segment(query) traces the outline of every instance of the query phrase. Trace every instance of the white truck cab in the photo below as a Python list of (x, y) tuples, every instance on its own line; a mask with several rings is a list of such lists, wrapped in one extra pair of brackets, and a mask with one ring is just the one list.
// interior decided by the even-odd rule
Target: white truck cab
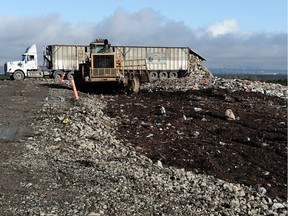
[(86, 60), (89, 52), (89, 47), (81, 45), (47, 45), (43, 47), (43, 65), (38, 65), (39, 61), (38, 59), (36, 45), (34, 44), (27, 48), (20, 61), (12, 61), (4, 63), (4, 68), (5, 74), (9, 76), (13, 80), (22, 80), (26, 78), (47, 78), (45, 77), (53, 78), (57, 80), (62, 78), (64, 74), (66, 79), (73, 79), (74, 71), (79, 69), (79, 64), (83, 64)]
[(34, 74), (33, 71), (37, 71), (38, 66), (36, 45), (34, 43), (33, 45), (27, 48), (20, 61), (14, 61), (6, 62), (4, 66), (5, 74), (16, 80), (22, 80), (26, 77), (31, 77), (32, 74)]

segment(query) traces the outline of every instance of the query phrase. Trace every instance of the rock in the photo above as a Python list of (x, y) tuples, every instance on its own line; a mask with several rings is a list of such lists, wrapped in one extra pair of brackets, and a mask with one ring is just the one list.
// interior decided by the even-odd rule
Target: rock
[(263, 195), (267, 193), (267, 190), (263, 187), (259, 187), (258, 190), (259, 193)]
[(161, 168), (163, 168), (162, 162), (159, 160), (157, 162), (157, 166)]
[(232, 110), (231, 109), (227, 109), (225, 112), (225, 116), (227, 117), (227, 120), (235, 120), (236, 119), (234, 114)]
[(89, 212), (87, 216), (100, 216), (101, 214), (100, 213), (90, 212), (90, 214)]
[(242, 189), (238, 191), (237, 194), (239, 197), (244, 197), (245, 195), (244, 189), (243, 191)]
[(286, 207), (282, 204), (280, 203), (279, 203), (273, 203), (272, 208), (272, 210), (276, 210), (281, 209)]

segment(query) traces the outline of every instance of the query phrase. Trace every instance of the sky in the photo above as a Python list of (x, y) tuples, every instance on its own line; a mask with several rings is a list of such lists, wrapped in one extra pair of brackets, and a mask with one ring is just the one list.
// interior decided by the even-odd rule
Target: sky
[(93, 0), (51, 0), (47, 1), (33, 0), (1, 0), (0, 5), (0, 65), (7, 61), (18, 60), (27, 47), (33, 44), (37, 45), (39, 55), (42, 55), (43, 46), (53, 44), (72, 44), (87, 45), (97, 38), (108, 38), (112, 45), (183, 46), (191, 48), (206, 59), (205, 65), (209, 68), (258, 69), (264, 69), (287, 70), (287, 0), (180, 0), (176, 1), (160, 0), (147, 0), (143, 1), (127, 0), (107, 0), (103, 1)]

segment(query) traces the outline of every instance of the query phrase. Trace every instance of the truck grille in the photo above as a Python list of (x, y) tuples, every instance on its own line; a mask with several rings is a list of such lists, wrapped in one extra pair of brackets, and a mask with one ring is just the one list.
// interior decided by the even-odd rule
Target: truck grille
[(91, 77), (113, 77), (117, 76), (117, 72), (115, 68), (93, 68), (91, 71)]
[(115, 66), (114, 58), (114, 54), (104, 54), (106, 55), (100, 54), (102, 55), (98, 54), (94, 54), (92, 58), (92, 64), (93, 68), (114, 68)]

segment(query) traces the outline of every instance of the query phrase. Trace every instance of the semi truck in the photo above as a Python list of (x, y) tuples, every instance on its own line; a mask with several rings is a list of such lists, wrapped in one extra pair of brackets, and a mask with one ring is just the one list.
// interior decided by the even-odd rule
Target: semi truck
[(71, 79), (73, 78), (74, 71), (79, 69), (79, 64), (85, 62), (87, 54), (89, 51), (87, 46), (77, 45), (48, 45), (44, 46), (43, 51), (43, 58), (44, 62), (42, 66), (38, 66), (39, 59), (38, 61), (37, 49), (35, 44), (33, 44), (23, 53), (20, 61), (12, 61), (4, 63), (4, 71), (7, 76), (14, 80), (21, 80), (32, 77), (37, 78), (48, 77), (58, 79), (62, 77), (63, 73), (65, 73), (66, 78)]
[[(135, 64), (141, 65), (142, 64), (134, 60), (137, 59), (142, 59), (141, 61), (145, 60), (147, 73), (145, 72), (149, 79), (150, 80), (156, 79), (179, 78), (192, 75), (195, 73), (210, 76), (212, 76), (211, 72), (205, 67), (203, 63), (206, 59), (195, 51), (188, 47), (170, 47), (148, 46), (122, 46), (109, 44), (109, 48), (114, 51), (118, 61), (122, 61), (122, 70), (124, 66), (126, 70), (135, 70)], [(43, 53), (44, 64), (38, 68), (38, 62), (36, 46), (35, 44), (27, 48), (20, 61), (14, 61), (5, 63), (4, 66), (5, 73), (12, 79), (17, 80), (22, 80), (29, 77), (42, 77), (46, 76), (51, 78), (60, 79), (64, 72), (67, 79), (72, 79), (75, 72), (80, 70), (79, 65), (83, 65), (91, 56), (91, 52), (90, 47), (93, 47), (92, 53), (96, 53), (95, 46), (98, 49), (102, 49), (104, 45), (104, 39), (96, 39), (93, 45), (50, 45), (44, 46)]]

